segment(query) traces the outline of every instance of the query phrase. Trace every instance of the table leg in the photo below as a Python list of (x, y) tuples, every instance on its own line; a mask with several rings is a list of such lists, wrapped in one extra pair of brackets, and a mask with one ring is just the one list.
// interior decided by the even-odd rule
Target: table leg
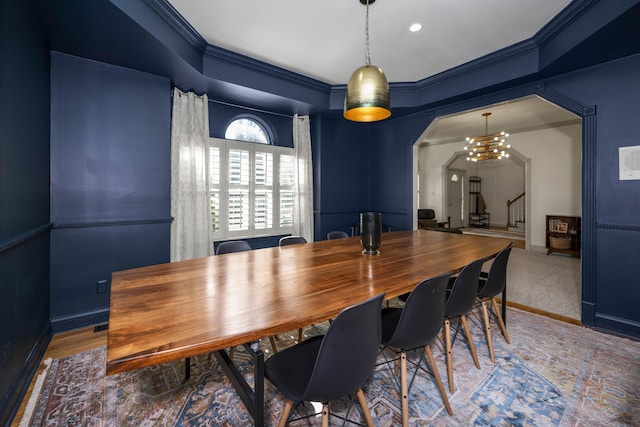
[(254, 365), (254, 387), (253, 391), (243, 376), (224, 350), (219, 350), (214, 353), (218, 361), (247, 409), (253, 418), (255, 426), (264, 426), (264, 353), (259, 349), (254, 349), (248, 344), (243, 345), (252, 357)]

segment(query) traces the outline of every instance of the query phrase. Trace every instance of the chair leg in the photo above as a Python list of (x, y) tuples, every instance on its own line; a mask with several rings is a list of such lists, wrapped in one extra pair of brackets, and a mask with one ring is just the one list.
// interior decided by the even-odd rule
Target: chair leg
[(233, 359), (234, 355), (235, 348), (233, 347), (232, 346), (229, 350), (229, 358), (232, 359)]
[(452, 409), (451, 407), (438, 370), (431, 350), (429, 345), (425, 345), (425, 351), (427, 355), (429, 363), (435, 379), (442, 398), (443, 403), (448, 414), (453, 415)]
[(396, 352), (394, 356), (394, 376), (398, 376), (399, 368), (399, 364), (398, 362), (400, 358), (401, 357), (399, 352)]
[(357, 396), (364, 416), (368, 427), (374, 427), (374, 423), (372, 418), (363, 392), (362, 389), (358, 389), (356, 393)]
[(483, 300), (481, 304), (482, 305), (483, 317), (485, 329), (485, 333), (491, 361), (495, 363), (494, 351), (491, 334), (489, 318), (485, 300)]
[(466, 319), (466, 318), (465, 314), (461, 315), (461, 320), (467, 339), (470, 351), (475, 364), (476, 368), (480, 369), (480, 366), (476, 352), (475, 347), (473, 343)]
[(497, 307), (497, 303), (495, 298), (492, 298), (492, 306), (496, 315), (498, 322), (498, 324), (505, 339), (508, 344), (510, 344), (510, 340), (501, 314)]
[(450, 320), (446, 318), (444, 327), (445, 337), (446, 360), (447, 364), (447, 371), (449, 387), (451, 393), (455, 392), (454, 391), (453, 368), (452, 365), (452, 348), (451, 341)]
[(303, 332), (303, 328), (299, 328), (298, 331), (298, 343), (302, 342)]
[(278, 351), (274, 338), (274, 336), (270, 336), (269, 338), (271, 346), (272, 346), (273, 352), (274, 354), (278, 352)]
[(293, 406), (294, 402), (286, 399), (285, 404), (281, 417), (279, 422), (278, 427), (283, 427), (285, 426), (290, 413)]
[(408, 411), (408, 395), (407, 372), (407, 364), (406, 353), (403, 349), (400, 354), (401, 376), (401, 397), (402, 419), (402, 427), (408, 427), (408, 420), (409, 416)]
[(329, 418), (330, 412), (328, 403), (324, 403), (323, 405), (322, 412), (322, 427), (329, 427)]

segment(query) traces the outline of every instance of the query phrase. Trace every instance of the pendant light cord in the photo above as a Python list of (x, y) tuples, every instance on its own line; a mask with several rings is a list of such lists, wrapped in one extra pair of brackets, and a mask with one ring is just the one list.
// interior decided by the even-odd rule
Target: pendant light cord
[(366, 5), (365, 29), (365, 38), (366, 60), (366, 64), (367, 66), (371, 65), (370, 55), (369, 44), (369, 0), (367, 0)]

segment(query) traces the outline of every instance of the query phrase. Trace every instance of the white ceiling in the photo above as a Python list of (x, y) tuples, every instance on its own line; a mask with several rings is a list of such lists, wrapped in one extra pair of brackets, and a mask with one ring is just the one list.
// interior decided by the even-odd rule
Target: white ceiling
[[(331, 84), (345, 84), (354, 70), (365, 63), (365, 6), (358, 0), (280, 0), (268, 1), (246, 0), (168, 0), (208, 43)], [(370, 6), (370, 54), (372, 63), (382, 68), (390, 82), (415, 82), (530, 38), (572, 1), (565, 0), (378, 0)], [(491, 111), (489, 130), (507, 130), (511, 133), (576, 120), (575, 116), (538, 97), (534, 96), (437, 119), (427, 130), (421, 139), (422, 144), (449, 142), (485, 132), (482, 112)], [(412, 33), (407, 28), (417, 21), (424, 27), (420, 32)]]
[(581, 119), (572, 113), (536, 96), (526, 97), (498, 104), (490, 105), (456, 114), (437, 118), (429, 127), (420, 139), (420, 145), (455, 142), (463, 142), (466, 136), (484, 135), (485, 131), (485, 119), (481, 114), (485, 112), (491, 112), (488, 121), (488, 129), (489, 133), (504, 131), (512, 135), (510, 141), (515, 144), (515, 135), (520, 132), (530, 131), (543, 128), (579, 123)]
[[(346, 84), (352, 72), (365, 63), (365, 6), (358, 0), (278, 0), (270, 1), (248, 0), (168, 0), (172, 5), (209, 44), (230, 50), (330, 84)], [(382, 68), (390, 82), (415, 82), (530, 38), (572, 1), (570, 0), (378, 0), (369, 7), (370, 54), (372, 63)], [(423, 29), (415, 34), (407, 29), (414, 22), (422, 23)]]

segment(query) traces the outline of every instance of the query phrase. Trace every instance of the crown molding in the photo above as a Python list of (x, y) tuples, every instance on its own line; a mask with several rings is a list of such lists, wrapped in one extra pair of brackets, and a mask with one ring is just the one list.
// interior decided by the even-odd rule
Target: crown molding
[[(416, 88), (419, 90), (428, 88), (431, 86), (437, 85), (447, 80), (458, 77), (462, 77), (473, 72), (480, 71), (489, 66), (505, 62), (515, 57), (530, 53), (536, 53), (538, 49), (537, 42), (531, 38), (504, 48), (484, 56), (421, 80), (416, 83)], [(537, 72), (537, 69), (532, 72)]]
[(327, 93), (331, 91), (332, 86), (326, 83), (267, 63), (214, 45), (207, 45), (204, 54), (205, 58), (215, 61), (220, 61), (235, 66), (250, 70), (296, 84)]
[(206, 41), (172, 5), (166, 0), (144, 0), (148, 5), (166, 21), (168, 25), (193, 47), (203, 53), (208, 45)]
[(580, 0), (572, 2), (559, 13), (548, 23), (533, 36), (533, 38), (540, 47), (545, 44), (564, 30), (572, 23), (574, 22), (587, 11), (595, 5), (600, 0)]

